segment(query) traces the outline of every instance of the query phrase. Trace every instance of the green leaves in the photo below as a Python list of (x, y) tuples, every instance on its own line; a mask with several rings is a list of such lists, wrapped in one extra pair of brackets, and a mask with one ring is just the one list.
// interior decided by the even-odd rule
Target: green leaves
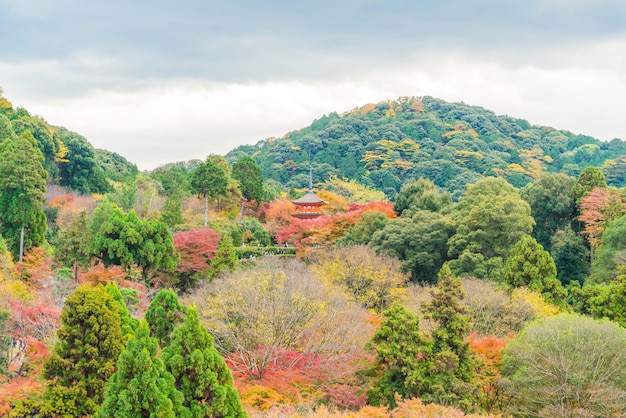
[(44, 375), (50, 382), (42, 409), (43, 416), (58, 416), (68, 414), (72, 416), (92, 415), (102, 401), (105, 382), (114, 372), (117, 359), (123, 348), (124, 340), (121, 329), (121, 323), (117, 303), (102, 287), (94, 288), (85, 285), (79, 287), (67, 300), (61, 316), (62, 327), (58, 330), (58, 341), (55, 345), (50, 358), (45, 363)]
[(24, 131), (17, 139), (6, 139), (0, 143), (0, 205), (0, 234), (5, 238), (12, 254), (19, 255), (21, 229), (24, 228), (24, 249), (28, 249), (34, 246), (38, 246), (44, 243), (47, 226), (43, 209), (43, 195), (47, 178), (47, 174), (43, 167), (43, 156), (35, 144), (35, 140), (30, 131)]
[(234, 389), (232, 376), (224, 360), (213, 346), (213, 339), (200, 323), (196, 307), (189, 307), (184, 324), (173, 331), (170, 344), (163, 349), (162, 356), (167, 370), (174, 376), (176, 389), (182, 393), (184, 398), (183, 403), (193, 417), (243, 417), (247, 416), (239, 400), (238, 392)]

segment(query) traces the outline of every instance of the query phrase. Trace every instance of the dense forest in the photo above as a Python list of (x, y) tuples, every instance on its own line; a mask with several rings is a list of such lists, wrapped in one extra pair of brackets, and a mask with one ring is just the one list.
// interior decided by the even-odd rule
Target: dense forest
[[(143, 172), (117, 153), (94, 149), (86, 138), (13, 106), (0, 94), (0, 417), (426, 417), (430, 416), (617, 417), (626, 415), (626, 144), (618, 139), (606, 142), (504, 116), (477, 107), (430, 98), (402, 98), (322, 117), (304, 129), (233, 150), (225, 156), (209, 155)], [(321, 217), (296, 219), (293, 201), (307, 192), (312, 174), (315, 193), (324, 203)]]
[(407, 180), (423, 178), (432, 180), (437, 186), (450, 192), (455, 200), (464, 192), (466, 184), (472, 184), (485, 177), (494, 176), (501, 177), (518, 188), (538, 179), (543, 172), (560, 173), (576, 178), (585, 167), (592, 166), (601, 168), (609, 184), (618, 187), (626, 186), (626, 142), (619, 139), (603, 142), (588, 136), (541, 126), (535, 126), (524, 120), (506, 116), (499, 116), (485, 109), (460, 103), (450, 103), (430, 97), (418, 98), (413, 97), (363, 106), (341, 115), (333, 113), (314, 121), (310, 126), (277, 139), (263, 140), (252, 146), (240, 146), (226, 156), (230, 161), (245, 153), (253, 156), (262, 169), (265, 178), (274, 180), (287, 187), (303, 188), (307, 183), (306, 175), (310, 160), (317, 178), (322, 182), (334, 177), (353, 180), (384, 192), (391, 200)]

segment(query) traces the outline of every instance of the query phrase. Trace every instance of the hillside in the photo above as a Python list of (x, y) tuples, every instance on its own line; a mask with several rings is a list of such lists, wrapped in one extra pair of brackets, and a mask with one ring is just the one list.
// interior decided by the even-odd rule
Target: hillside
[(619, 139), (603, 142), (595, 138), (549, 127), (532, 125), (528, 121), (508, 116), (500, 116), (486, 109), (461, 103), (450, 103), (431, 97), (404, 97), (395, 100), (362, 106), (340, 115), (335, 113), (323, 116), (307, 127), (287, 134), (280, 138), (263, 140), (254, 145), (240, 146), (226, 155), (231, 162), (244, 153), (253, 156), (262, 169), (265, 178), (272, 179), (287, 187), (301, 188), (306, 186), (309, 161), (309, 151), (316, 181), (323, 182), (332, 176), (351, 179), (383, 191), (392, 199), (406, 181), (423, 177), (448, 190), (457, 198), (464, 190), (466, 184), (475, 182), (486, 176), (493, 175), (502, 177), (518, 188), (538, 178), (542, 172), (559, 172), (575, 177), (587, 166), (601, 167), (610, 185), (621, 186), (626, 185), (626, 142)]
[(12, 103), (4, 98), (0, 88), (0, 142), (6, 138), (14, 138), (21, 135), (24, 131), (29, 130), (33, 135), (37, 146), (42, 153), (44, 160), (43, 165), (48, 175), (47, 183), (63, 186), (75, 191), (85, 194), (94, 193), (103, 193), (113, 190), (108, 180), (118, 181), (129, 175), (134, 176), (138, 171), (136, 165), (129, 162), (123, 157), (115, 153), (105, 150), (98, 150), (84, 137), (63, 127), (51, 125), (42, 118), (38, 116), (31, 115), (29, 111), (21, 107), (14, 108)]

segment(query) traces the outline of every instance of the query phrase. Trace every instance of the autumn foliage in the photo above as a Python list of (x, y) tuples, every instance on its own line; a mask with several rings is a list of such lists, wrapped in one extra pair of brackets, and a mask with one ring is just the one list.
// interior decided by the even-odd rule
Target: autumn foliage
[(299, 249), (302, 255), (311, 247), (332, 245), (345, 235), (348, 230), (354, 225), (360, 222), (364, 213), (375, 211), (381, 212), (389, 218), (394, 218), (398, 216), (393, 209), (393, 204), (381, 201), (376, 201), (365, 204), (349, 204), (346, 212), (321, 217), (309, 220), (293, 219), (290, 225), (279, 231), (276, 238), (278, 243), (286, 243), (294, 245)]

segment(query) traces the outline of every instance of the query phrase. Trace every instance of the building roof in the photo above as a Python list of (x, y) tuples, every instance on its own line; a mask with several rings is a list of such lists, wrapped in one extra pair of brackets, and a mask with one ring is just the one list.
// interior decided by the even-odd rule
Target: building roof
[(297, 204), (295, 205), (311, 204), (316, 205), (314, 204), (320, 205), (328, 203), (318, 197), (312, 190), (309, 190), (306, 194), (298, 199), (292, 201), (292, 203)]

